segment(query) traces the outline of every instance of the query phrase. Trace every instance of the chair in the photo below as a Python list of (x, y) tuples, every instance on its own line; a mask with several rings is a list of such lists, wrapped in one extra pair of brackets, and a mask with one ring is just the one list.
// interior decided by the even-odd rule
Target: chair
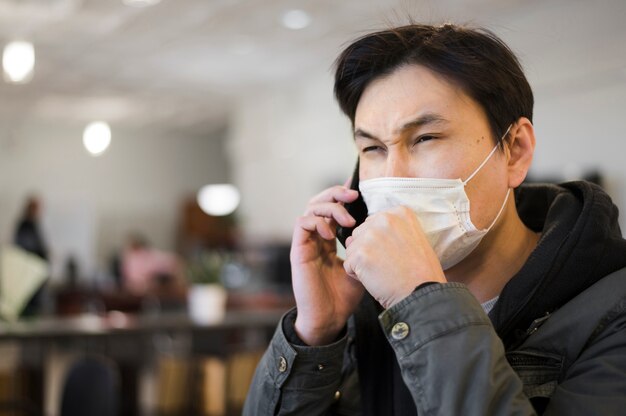
[(88, 356), (80, 359), (70, 367), (63, 389), (61, 401), (61, 416), (117, 416), (119, 412), (120, 392), (120, 376), (116, 365), (103, 357), (93, 356)]

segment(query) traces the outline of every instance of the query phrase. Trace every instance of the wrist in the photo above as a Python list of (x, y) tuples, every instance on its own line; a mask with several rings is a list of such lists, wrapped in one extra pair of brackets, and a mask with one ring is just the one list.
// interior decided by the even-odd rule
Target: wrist
[(321, 346), (330, 344), (337, 340), (337, 339), (345, 327), (345, 322), (342, 325), (332, 324), (321, 326), (307, 325), (303, 320), (296, 318), (294, 328), (296, 334), (307, 346)]
[(389, 309), (396, 304), (405, 299), (412, 294), (422, 288), (435, 284), (439, 284), (446, 283), (446, 281), (434, 280), (430, 280), (423, 282), (409, 285), (391, 302), (390, 302), (388, 306), (385, 306), (385, 309)]
[(412, 291), (415, 292), (421, 289), (434, 284), (440, 284), (445, 282), (433, 281), (427, 281), (429, 282), (424, 282), (415, 287), (416, 288)]

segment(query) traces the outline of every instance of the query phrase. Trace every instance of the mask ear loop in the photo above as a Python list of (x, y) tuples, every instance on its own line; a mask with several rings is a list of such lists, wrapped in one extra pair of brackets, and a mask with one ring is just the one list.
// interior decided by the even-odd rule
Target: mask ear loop
[[(463, 186), (465, 186), (484, 166), (490, 159), (498, 148), (498, 144), (497, 143), (489, 154), (473, 173), (464, 181), (463, 182)], [(506, 131), (503, 135), (500, 140), (501, 141), (506, 137), (512, 127), (512, 124), (510, 124)]]
[(495, 225), (503, 211), (507, 203), (510, 193), (511, 188), (507, 188), (507, 192), (503, 203), (499, 211), (491, 224), (486, 230), (487, 232), (491, 230), (491, 228)]

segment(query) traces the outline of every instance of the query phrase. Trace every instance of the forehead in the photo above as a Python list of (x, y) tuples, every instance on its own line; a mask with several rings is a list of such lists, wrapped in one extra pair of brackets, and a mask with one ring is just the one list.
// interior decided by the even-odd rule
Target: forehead
[(392, 131), (420, 114), (427, 113), (437, 114), (450, 121), (466, 123), (475, 120), (485, 121), (484, 113), (481, 107), (463, 91), (460, 87), (425, 67), (418, 65), (407, 65), (399, 68), (390, 74), (372, 81), (365, 89), (358, 104), (355, 115), (355, 128), (361, 128), (386, 132)]

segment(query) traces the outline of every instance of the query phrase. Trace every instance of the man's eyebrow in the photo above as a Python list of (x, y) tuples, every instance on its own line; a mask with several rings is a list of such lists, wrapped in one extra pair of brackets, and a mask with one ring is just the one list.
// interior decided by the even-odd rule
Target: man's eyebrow
[(379, 140), (379, 139), (370, 133), (367, 132), (361, 129), (356, 129), (354, 133), (354, 135), (355, 139), (360, 137), (361, 138), (365, 138), (375, 140)]
[[(445, 117), (435, 113), (426, 113), (421, 115), (415, 119), (410, 121), (406, 123), (399, 129), (394, 133), (400, 133), (412, 129), (420, 127), (431, 124), (444, 124), (449, 122)], [(354, 131), (354, 137), (357, 138), (358, 137), (376, 140), (380, 140), (377, 137), (370, 133), (359, 128)]]
[(421, 115), (415, 119), (404, 124), (396, 133), (397, 133), (431, 124), (441, 124), (448, 123), (447, 119), (440, 115), (435, 113), (426, 113)]

